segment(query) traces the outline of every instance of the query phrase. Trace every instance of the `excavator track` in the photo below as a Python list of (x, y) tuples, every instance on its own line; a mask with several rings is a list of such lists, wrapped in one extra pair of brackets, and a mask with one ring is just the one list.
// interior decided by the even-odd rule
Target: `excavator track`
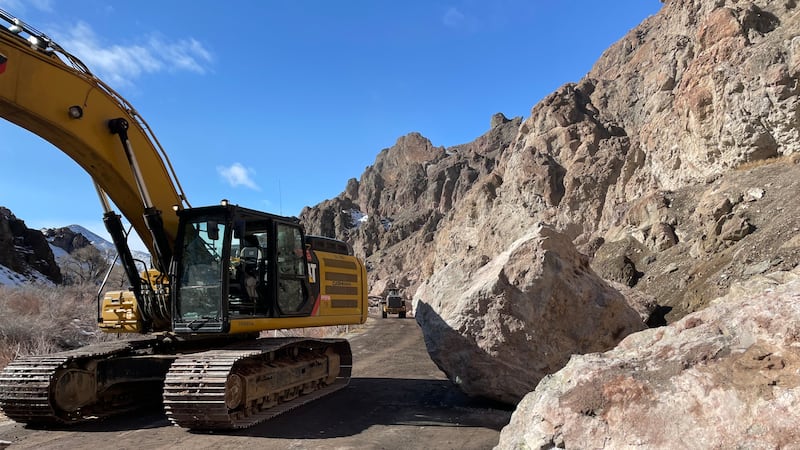
[(121, 395), (116, 391), (101, 392), (97, 388), (103, 384), (97, 381), (96, 373), (90, 371), (96, 367), (97, 362), (133, 354), (138, 350), (151, 347), (155, 340), (117, 341), (97, 344), (74, 350), (47, 355), (22, 357), (9, 363), (0, 373), (0, 407), (8, 417), (18, 422), (36, 425), (59, 425), (76, 423), (91, 418), (104, 417), (139, 407), (143, 398), (153, 398), (152, 393), (138, 392), (134, 395)]
[(231, 345), (224, 348), (179, 356), (173, 363), (166, 377), (163, 396), (166, 413), (171, 422), (184, 428), (210, 430), (247, 428), (345, 387), (349, 382), (352, 366), (352, 356), (349, 343), (342, 339), (270, 338)]

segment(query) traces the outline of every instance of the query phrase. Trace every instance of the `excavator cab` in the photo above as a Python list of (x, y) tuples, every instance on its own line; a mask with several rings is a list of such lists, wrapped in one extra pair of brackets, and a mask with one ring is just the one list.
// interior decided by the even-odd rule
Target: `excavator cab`
[(173, 330), (178, 333), (226, 333), (231, 331), (231, 322), (267, 318), (301, 317), (310, 315), (314, 305), (304, 244), (304, 233), (297, 219), (283, 217), (231, 205), (219, 205), (178, 211), (180, 222), (171, 272), (173, 300)]

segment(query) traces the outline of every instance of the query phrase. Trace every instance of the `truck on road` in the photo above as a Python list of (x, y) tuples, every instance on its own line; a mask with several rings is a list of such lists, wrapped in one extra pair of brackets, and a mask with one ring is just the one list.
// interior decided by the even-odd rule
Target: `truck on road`
[(389, 314), (398, 314), (399, 318), (406, 318), (406, 303), (404, 298), (400, 293), (398, 288), (390, 288), (388, 293), (384, 300), (381, 302), (382, 318), (387, 318)]

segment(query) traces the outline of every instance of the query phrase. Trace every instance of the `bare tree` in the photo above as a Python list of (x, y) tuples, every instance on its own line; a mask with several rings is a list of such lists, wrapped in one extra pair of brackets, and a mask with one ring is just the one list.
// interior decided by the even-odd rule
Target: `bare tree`
[(111, 269), (111, 273), (109, 276), (105, 287), (108, 290), (123, 290), (127, 288), (130, 284), (126, 274), (121, 264), (117, 264)]
[(64, 264), (62, 268), (64, 275), (65, 284), (96, 284), (101, 281), (109, 267), (109, 263), (106, 257), (104, 257), (98, 249), (91, 245), (78, 249), (70, 254), (71, 259)]

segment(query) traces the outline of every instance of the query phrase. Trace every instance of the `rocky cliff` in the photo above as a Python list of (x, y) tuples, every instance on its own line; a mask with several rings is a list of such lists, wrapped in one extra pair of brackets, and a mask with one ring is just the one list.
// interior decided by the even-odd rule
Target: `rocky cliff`
[(42, 275), (50, 282), (58, 284), (62, 282), (62, 275), (47, 241), (41, 231), (29, 229), (22, 220), (16, 218), (12, 212), (6, 208), (0, 206), (0, 265), (31, 281), (40, 280)]
[[(379, 295), (390, 280), (414, 293), (414, 307), (432, 356), (442, 370), (469, 393), (516, 401), (538, 385), (546, 373), (555, 373), (575, 354), (610, 350), (635, 329), (630, 312), (611, 299), (612, 287), (648, 325), (668, 325), (669, 333), (684, 336), (669, 344), (679, 354), (693, 334), (680, 332), (695, 313), (712, 327), (743, 320), (749, 309), (731, 307), (717, 313), (704, 311), (713, 300), (729, 294), (742, 304), (797, 300), (796, 283), (785, 296), (767, 296), (730, 287), (768, 273), (788, 273), (800, 264), (800, 109), (800, 9), (794, 1), (668, 0), (657, 15), (647, 19), (606, 51), (585, 78), (566, 84), (533, 107), (529, 118), (509, 120), (495, 115), (488, 132), (469, 144), (442, 149), (414, 132), (379, 154), (374, 164), (336, 198), (303, 211), (302, 218), (311, 231), (348, 240), (367, 261), (372, 292)], [(611, 384), (616, 378), (599, 369), (584, 392), (595, 391), (600, 406), (574, 410), (598, 419), (571, 423), (573, 440), (558, 434), (567, 423), (529, 406), (514, 419), (524, 425), (545, 421), (551, 436), (503, 440), (509, 446), (592, 446), (582, 439), (595, 433), (600, 441), (627, 423), (609, 418), (621, 410), (601, 406), (652, 401), (648, 388), (676, 392), (689, 386), (664, 372), (661, 385)], [(757, 405), (783, 394), (797, 401), (793, 383), (783, 391), (759, 375), (760, 366), (744, 364), (750, 348), (769, 348), (752, 357), (781, 354), (783, 367), (791, 367), (800, 334), (786, 332), (776, 343), (757, 333), (719, 343), (716, 356), (733, 355), (723, 363), (749, 387), (736, 400), (747, 411), (738, 423), (756, 426)], [(530, 402), (565, 402), (567, 376), (537, 387)], [(674, 374), (691, 376), (686, 372), (714, 360), (690, 354), (679, 357)], [(686, 391), (693, 409), (710, 424), (707, 400)], [(628, 361), (658, 359), (662, 354), (628, 346)], [(665, 443), (633, 433), (621, 446)], [(587, 265), (572, 253), (576, 249), (587, 258)], [(559, 296), (569, 288), (582, 295)], [(586, 323), (604, 324), (588, 332)], [(614, 362), (627, 371), (635, 365)], [(786, 313), (776, 304), (775, 318)], [(719, 340), (713, 333), (697, 339)], [(655, 418), (648, 427), (663, 427)], [(447, 352), (438, 343), (449, 342)]]
[(66, 253), (71, 253), (82, 248), (85, 248), (92, 245), (91, 241), (81, 233), (76, 232), (68, 227), (62, 227), (60, 228), (52, 228), (44, 229), (42, 232), (51, 245), (63, 249)]
[(453, 219), (455, 211), (477, 184), (492, 178), (501, 154), (508, 148), (518, 131), (522, 118), (509, 119), (499, 112), (491, 118), (489, 130), (473, 142), (448, 148), (434, 146), (429, 140), (417, 133), (411, 133), (398, 139), (395, 145), (378, 153), (374, 164), (366, 169), (359, 180), (350, 179), (343, 193), (314, 207), (305, 208), (300, 216), (309, 232), (346, 240), (352, 244), (357, 254), (366, 260), (369, 272), (371, 293), (384, 296), (387, 285), (394, 284), (408, 292), (413, 292), (421, 282), (433, 273), (432, 244), (442, 226)]

